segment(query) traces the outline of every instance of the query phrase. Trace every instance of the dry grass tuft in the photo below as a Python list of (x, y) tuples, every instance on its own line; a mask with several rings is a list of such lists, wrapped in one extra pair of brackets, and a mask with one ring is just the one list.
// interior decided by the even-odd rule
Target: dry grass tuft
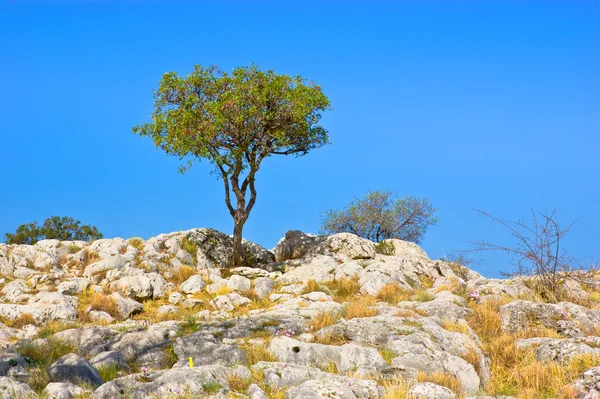
[(321, 287), (317, 281), (313, 279), (309, 279), (305, 284), (304, 288), (301, 292), (301, 294), (307, 294), (307, 293), (323, 291), (322, 287)]
[(144, 241), (140, 238), (136, 238), (130, 238), (127, 243), (139, 251), (142, 251), (144, 246)]
[(120, 313), (117, 305), (115, 300), (111, 297), (100, 293), (93, 293), (90, 300), (90, 304), (91, 310), (103, 311), (115, 318), (120, 318)]
[(328, 333), (319, 334), (315, 335), (315, 339), (314, 342), (326, 345), (330, 345), (339, 346), (346, 344), (350, 342), (346, 337), (340, 334), (335, 334), (332, 332), (326, 332)]
[(170, 281), (178, 286), (197, 273), (196, 269), (190, 266), (181, 265), (173, 272)]
[(2, 318), (0, 321), (3, 324), (9, 327), (19, 329), (27, 325), (35, 324), (35, 319), (31, 314), (25, 313), (21, 313), (17, 318), (13, 319)]
[(266, 346), (247, 343), (245, 343), (239, 346), (245, 353), (247, 361), (248, 366), (251, 366), (261, 361), (270, 362), (274, 362), (278, 360), (273, 353), (269, 351), (269, 350)]
[(347, 319), (367, 317), (371, 317), (377, 315), (377, 310), (366, 306), (362, 303), (358, 302), (349, 302), (344, 305), (343, 312), (344, 318)]
[(352, 278), (345, 278), (337, 279), (327, 282), (324, 284), (332, 293), (335, 301), (340, 302), (344, 302), (350, 299), (359, 295), (361, 286), (358, 281), (358, 276)]
[(220, 285), (216, 293), (214, 294), (217, 296), (222, 295), (226, 295), (231, 293), (231, 290), (225, 285)]
[(462, 394), (462, 389), (459, 380), (455, 377), (449, 374), (441, 372), (427, 373), (420, 371), (418, 372), (417, 379), (418, 382), (430, 382), (438, 385), (443, 386), (460, 395)]
[(399, 302), (404, 301), (410, 299), (410, 293), (402, 288), (397, 284), (389, 284), (382, 287), (376, 295), (377, 300), (389, 303), (390, 304), (395, 305)]
[(227, 377), (227, 383), (230, 389), (235, 392), (245, 393), (252, 382), (252, 378), (244, 378), (237, 374), (228, 374)]
[(444, 319), (441, 324), (441, 327), (448, 331), (453, 332), (460, 333), (466, 335), (470, 334), (469, 333), (469, 328), (467, 324), (461, 323), (456, 321), (452, 321), (448, 319)]
[(312, 320), (307, 323), (309, 330), (315, 332), (323, 328), (337, 323), (340, 319), (340, 315), (336, 313), (326, 313), (322, 312), (317, 314)]
[(481, 339), (487, 342), (499, 337), (502, 335), (501, 320), (499, 314), (499, 307), (507, 303), (507, 301), (487, 301), (480, 304), (475, 304), (471, 306), (472, 310), (471, 314), (468, 316), (467, 321), (471, 327)]
[(399, 378), (394, 378), (396, 379), (384, 380), (381, 383), (385, 390), (385, 395), (384, 393), (383, 399), (409, 399), (408, 392), (410, 388), (410, 384), (403, 379)]

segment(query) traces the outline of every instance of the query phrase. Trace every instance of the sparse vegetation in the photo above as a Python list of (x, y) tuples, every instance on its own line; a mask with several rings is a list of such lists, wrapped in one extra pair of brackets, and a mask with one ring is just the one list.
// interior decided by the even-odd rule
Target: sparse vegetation
[(380, 289), (376, 296), (377, 300), (389, 303), (390, 304), (395, 305), (399, 302), (409, 300), (411, 294), (396, 284), (387, 284)]
[(437, 218), (433, 216), (435, 210), (427, 199), (412, 197), (397, 198), (395, 194), (388, 191), (376, 191), (368, 192), (362, 199), (356, 198), (344, 209), (338, 210), (328, 210), (322, 218), (321, 230), (323, 234), (332, 234), (345, 232), (354, 234), (378, 243), (382, 240), (394, 238), (418, 243), (423, 237), (428, 228), (437, 224)]
[(45, 239), (57, 239), (61, 241), (71, 241), (80, 240), (87, 241), (99, 239), (103, 237), (95, 226), (87, 225), (81, 225), (81, 222), (71, 217), (65, 217), (53, 216), (46, 219), (40, 227), (36, 221), (20, 225), (17, 229), (15, 233), (5, 233), (5, 242), (8, 244), (24, 244), (33, 245), (39, 241)]

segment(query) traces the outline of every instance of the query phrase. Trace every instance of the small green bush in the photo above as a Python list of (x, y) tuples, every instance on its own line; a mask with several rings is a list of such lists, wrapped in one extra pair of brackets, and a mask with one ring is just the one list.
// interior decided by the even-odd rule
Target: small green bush
[(395, 248), (393, 244), (393, 243), (384, 240), (379, 243), (375, 246), (375, 252), (379, 254), (391, 256), (395, 255)]

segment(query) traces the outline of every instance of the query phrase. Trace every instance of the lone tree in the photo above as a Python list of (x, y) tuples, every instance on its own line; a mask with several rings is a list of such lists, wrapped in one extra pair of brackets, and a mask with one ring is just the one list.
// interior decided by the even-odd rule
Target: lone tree
[(213, 66), (207, 68), (196, 65), (193, 71), (184, 78), (173, 72), (164, 74), (154, 95), (155, 109), (151, 116), (152, 121), (132, 128), (135, 134), (151, 137), (157, 147), (188, 162), (179, 169), (184, 174), (193, 163), (204, 158), (213, 164), (224, 185), (226, 205), (234, 221), (234, 229), (232, 263), (237, 266), (243, 262), (242, 229), (256, 201), (255, 178), (262, 161), (272, 155), (302, 155), (329, 142), (328, 131), (318, 124), (324, 111), (330, 108), (329, 100), (322, 92), (320, 87), (298, 76), (294, 77), (260, 70), (255, 66), (235, 68), (230, 75)]
[(339, 210), (328, 210), (322, 218), (321, 232), (325, 234), (332, 234), (344, 232), (352, 233), (364, 238), (377, 242), (386, 239), (394, 238), (419, 243), (429, 226), (437, 224), (437, 218), (433, 216), (435, 210), (427, 199), (407, 196), (399, 199), (389, 191), (375, 191), (369, 192), (361, 199), (355, 198), (346, 208)]
[(32, 245), (43, 239), (57, 239), (61, 241), (66, 241), (79, 240), (88, 241), (102, 238), (103, 236), (95, 226), (87, 225), (81, 225), (81, 222), (71, 217), (65, 217), (53, 216), (48, 218), (44, 221), (43, 225), (39, 226), (36, 221), (20, 225), (14, 234), (6, 233), (5, 238), (7, 244), (27, 244)]

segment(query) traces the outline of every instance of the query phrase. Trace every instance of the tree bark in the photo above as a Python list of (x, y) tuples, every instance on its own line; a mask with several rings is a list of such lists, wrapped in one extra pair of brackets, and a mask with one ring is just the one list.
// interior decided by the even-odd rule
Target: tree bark
[(232, 266), (242, 266), (244, 258), (244, 249), (242, 243), (242, 235), (245, 219), (241, 219), (235, 218), (234, 221), (233, 247), (232, 260)]

